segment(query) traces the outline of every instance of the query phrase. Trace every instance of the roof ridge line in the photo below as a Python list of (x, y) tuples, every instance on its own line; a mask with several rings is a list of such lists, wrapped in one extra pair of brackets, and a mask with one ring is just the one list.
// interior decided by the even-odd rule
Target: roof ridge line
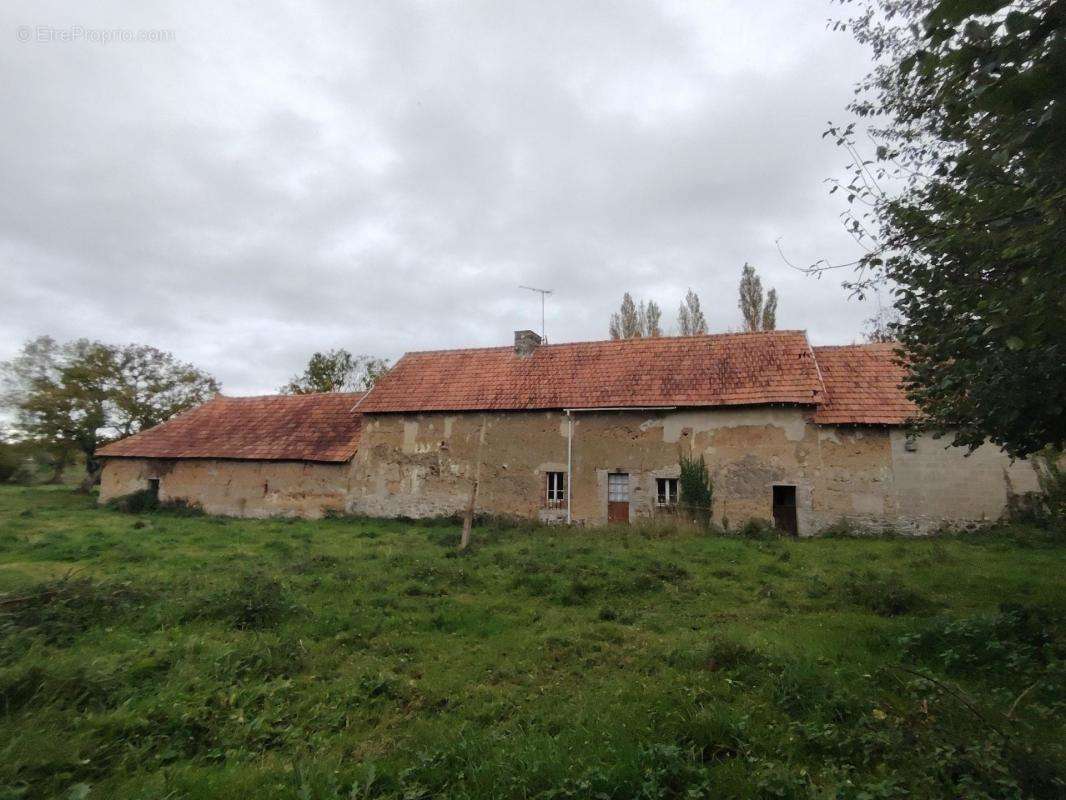
[[(615, 344), (621, 346), (632, 346), (644, 343), (670, 341), (710, 340), (736, 337), (753, 337), (775, 336), (785, 334), (801, 334), (807, 338), (807, 329), (776, 329), (772, 331), (732, 331), (682, 336), (637, 337), (616, 339), (599, 339), (541, 343), (537, 348), (553, 348), (600, 344)], [(479, 347), (460, 347), (405, 351), (403, 355), (441, 354), (463, 352), (486, 352), (511, 350), (513, 345), (496, 345)]]
[(210, 402), (215, 399), (234, 400), (252, 400), (274, 398), (299, 398), (332, 396), (345, 397), (358, 397), (366, 394), (366, 391), (353, 391), (351, 392), (312, 392), (293, 394), (277, 392), (277, 393), (250, 395), (226, 395), (220, 392), (212, 398), (205, 402)]

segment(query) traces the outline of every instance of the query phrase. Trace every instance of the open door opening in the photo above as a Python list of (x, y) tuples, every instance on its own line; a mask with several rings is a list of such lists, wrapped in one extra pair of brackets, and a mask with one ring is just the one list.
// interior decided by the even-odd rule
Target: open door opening
[(784, 533), (793, 536), (798, 536), (798, 526), (796, 492), (796, 487), (791, 485), (776, 485), (772, 487), (773, 493), (773, 514), (775, 526)]
[(160, 482), (159, 478), (150, 478), (148, 481), (148, 492), (152, 500), (158, 501), (159, 497)]

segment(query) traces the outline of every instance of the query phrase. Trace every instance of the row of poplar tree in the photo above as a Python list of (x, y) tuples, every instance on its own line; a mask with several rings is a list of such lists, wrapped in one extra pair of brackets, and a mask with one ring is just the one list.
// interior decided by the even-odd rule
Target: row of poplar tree
[[(776, 330), (777, 290), (772, 288), (764, 293), (762, 282), (754, 267), (749, 264), (744, 264), (738, 288), (738, 304), (743, 320), (743, 331), (750, 332)], [(654, 300), (635, 302), (630, 293), (626, 292), (623, 297), (619, 311), (612, 314), (609, 324), (609, 334), (612, 339), (655, 337), (663, 336), (661, 308)], [(703, 335), (708, 332), (707, 321), (701, 307), (698, 295), (690, 287), (679, 307), (677, 321), (677, 336)]]

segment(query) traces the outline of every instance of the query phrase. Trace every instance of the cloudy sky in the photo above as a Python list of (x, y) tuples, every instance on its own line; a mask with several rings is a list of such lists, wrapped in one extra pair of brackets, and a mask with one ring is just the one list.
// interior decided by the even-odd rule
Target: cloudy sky
[[(232, 395), (273, 391), (317, 349), (336, 347), (394, 358), (408, 349), (508, 344), (515, 328), (540, 326), (539, 300), (518, 284), (551, 288), (546, 326), (552, 341), (606, 338), (608, 318), (625, 290), (663, 306), (668, 330), (686, 286), (699, 292), (713, 331), (737, 328), (736, 283), (747, 260), (781, 293), (778, 327), (806, 328), (816, 344), (854, 341), (872, 307), (849, 299), (836, 274), (815, 281), (788, 268), (774, 241), (797, 263), (856, 255), (823, 179), (842, 172), (844, 156), (820, 135), (828, 119), (841, 119), (853, 85), (869, 67), (868, 55), (843, 34), (828, 32), (829, 0), (538, 2), (240, 2), (67, 3), (6, 1), (0, 7), (0, 283), (0, 360), (36, 334), (154, 344), (213, 372)], [(117, 41), (141, 34), (161, 41)]]

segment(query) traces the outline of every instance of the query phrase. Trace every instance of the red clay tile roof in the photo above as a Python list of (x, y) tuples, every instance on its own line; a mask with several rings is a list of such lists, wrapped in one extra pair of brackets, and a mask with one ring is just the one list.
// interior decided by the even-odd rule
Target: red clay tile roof
[(407, 353), (356, 406), (359, 413), (628, 407), (713, 406), (764, 404), (818, 404), (823, 387), (804, 331), (777, 332), (602, 341), (538, 346), (529, 357), (517, 357), (512, 347)]
[(154, 427), (108, 445), (96, 452), (101, 457), (175, 458), (217, 458), (221, 459), (341, 462), (349, 460), (356, 453), (362, 418), (351, 409), (361, 397), (362, 393), (328, 393), (318, 394), (251, 397), (218, 397)]
[(814, 421), (821, 424), (871, 424), (900, 425), (917, 416), (917, 408), (906, 396), (901, 384), (905, 373), (895, 354), (896, 344), (889, 343), (842, 346), (815, 347), (814, 351), (826, 390), (826, 401), (815, 414)]

